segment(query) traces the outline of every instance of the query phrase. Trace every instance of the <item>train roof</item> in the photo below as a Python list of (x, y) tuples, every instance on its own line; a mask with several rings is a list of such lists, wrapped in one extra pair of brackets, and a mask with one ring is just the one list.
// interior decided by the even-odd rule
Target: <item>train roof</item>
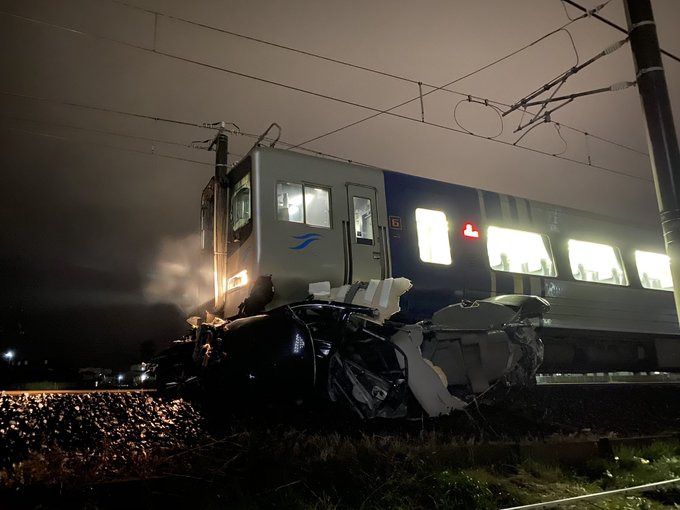
[(662, 233), (660, 224), (631, 223), (630, 221), (612, 216), (567, 206), (545, 202), (516, 195), (508, 195), (501, 192), (487, 190), (483, 188), (478, 188), (447, 181), (442, 181), (405, 172), (387, 169), (350, 160), (344, 160), (325, 155), (321, 153), (307, 154), (291, 150), (260, 146), (256, 146), (241, 161), (260, 153), (272, 153), (284, 157), (323, 161), (324, 165), (335, 166), (339, 168), (348, 166), (359, 167), (371, 172), (388, 173), (406, 175), (434, 183), (445, 183), (476, 191), (482, 191), (499, 195), (505, 195), (523, 199), (539, 207), (556, 209), (569, 216), (582, 218), (607, 224), (615, 224), (630, 229), (634, 229), (650, 240), (656, 239), (661, 245)]

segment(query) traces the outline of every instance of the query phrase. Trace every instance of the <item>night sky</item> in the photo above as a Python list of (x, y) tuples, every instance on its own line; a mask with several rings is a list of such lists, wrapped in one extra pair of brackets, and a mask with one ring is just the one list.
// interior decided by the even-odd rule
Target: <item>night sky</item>
[[(0, 349), (14, 348), (20, 356), (79, 367), (89, 365), (123, 367), (182, 333), (186, 311), (208, 296), (198, 246), (200, 193), (211, 175), (214, 154), (189, 145), (213, 137), (214, 131), (196, 125), (220, 121), (234, 122), (243, 134), (230, 136), (230, 161), (237, 161), (273, 121), (282, 126), (280, 148), (295, 146), (414, 98), (410, 103), (299, 147), (367, 164), (610, 215), (660, 230), (637, 88), (581, 98), (553, 113), (552, 120), (526, 134), (513, 132), (522, 119), (520, 111), (501, 119), (493, 108), (465, 101), (467, 95), (509, 105), (625, 36), (594, 18), (581, 20), (486, 69), (478, 70), (564, 26), (581, 12), (556, 0), (322, 1), (228, 1), (0, 0), (0, 128), (2, 132), (0, 204), (2, 247), (0, 254)], [(570, 78), (559, 92), (566, 95), (634, 79), (634, 65), (628, 44)], [(661, 47), (680, 57), (680, 3), (676, 0), (653, 0)], [(677, 127), (680, 123), (680, 62), (663, 57)], [(612, 0), (599, 14), (621, 26), (626, 26), (622, 0)], [(421, 110), (418, 82), (422, 82), (424, 121)], [(453, 82), (449, 92), (432, 88)], [(581, 0), (588, 9), (602, 2)]]

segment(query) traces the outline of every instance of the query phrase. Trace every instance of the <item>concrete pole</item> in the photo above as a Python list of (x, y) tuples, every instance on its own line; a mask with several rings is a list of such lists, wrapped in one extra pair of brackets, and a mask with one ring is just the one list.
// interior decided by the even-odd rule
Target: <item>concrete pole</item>
[(216, 150), (216, 156), (214, 186), (214, 226), (213, 239), (214, 261), (215, 295), (215, 312), (222, 317), (225, 303), (227, 270), (227, 246), (229, 202), (229, 192), (227, 175), (228, 171), (227, 159), (228, 155), (228, 139), (223, 130), (224, 124), (215, 138)]
[(631, 47), (635, 62), (638, 88), (646, 121), (649, 149), (666, 251), (670, 258), (677, 315), (680, 321), (680, 154), (662, 61), (651, 4), (650, 0), (624, 0)]

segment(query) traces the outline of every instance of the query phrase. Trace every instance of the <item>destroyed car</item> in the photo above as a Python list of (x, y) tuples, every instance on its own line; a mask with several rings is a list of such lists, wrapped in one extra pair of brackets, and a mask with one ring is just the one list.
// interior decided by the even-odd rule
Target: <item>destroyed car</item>
[(214, 319), (196, 326), (194, 336), (157, 355), (152, 361), (160, 390), (181, 391), (199, 388), (198, 393), (204, 395), (219, 393), (233, 404), (276, 402), (300, 402), (320, 397), (344, 404), (363, 419), (413, 416), (422, 410), (427, 416), (436, 417), (463, 408), (475, 397), (497, 384), (513, 386), (531, 385), (542, 360), (543, 346), (537, 331), (543, 316), (549, 309), (549, 303), (541, 297), (510, 295), (451, 305), (436, 312), (429, 321), (407, 324), (388, 319), (398, 308), (398, 296), (411, 286), (407, 279), (387, 279), (314, 294), (325, 298), (294, 303), (250, 316), (228, 320)]

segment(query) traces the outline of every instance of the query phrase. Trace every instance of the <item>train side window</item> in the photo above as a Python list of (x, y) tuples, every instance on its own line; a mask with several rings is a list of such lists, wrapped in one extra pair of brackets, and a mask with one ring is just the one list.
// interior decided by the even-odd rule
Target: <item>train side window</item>
[(670, 260), (668, 256), (664, 254), (635, 250), (635, 256), (636, 264), (642, 285), (645, 288), (669, 291), (673, 291), (673, 284), (670, 266)]
[(304, 201), (303, 188), (302, 184), (288, 183), (277, 183), (277, 216), (279, 220), (300, 223), (304, 223)]
[(292, 183), (285, 183), (279, 182), (277, 186), (277, 216), (279, 220), (297, 223), (304, 223), (311, 226), (330, 228), (330, 190), (322, 187)]
[(245, 226), (250, 221), (251, 215), (251, 201), (250, 178), (250, 174), (248, 173), (236, 183), (232, 190), (231, 199), (231, 214), (232, 230), (236, 231)]
[(418, 243), (420, 259), (424, 262), (445, 265), (449, 265), (452, 263), (450, 243), (449, 242), (449, 229), (446, 214), (442, 211), (417, 208), (415, 212), (416, 219)]
[(367, 198), (359, 197), (354, 196), (353, 201), (354, 219), (357, 244), (373, 244), (373, 234), (372, 215), (371, 200)]
[(487, 230), (487, 251), (491, 268), (498, 271), (547, 276), (556, 276), (556, 271), (550, 243), (548, 236), (537, 233), (491, 226)]
[(571, 269), (573, 275), (576, 280), (615, 285), (628, 285), (627, 279), (618, 249), (609, 245), (570, 239), (568, 243), (568, 250)]

